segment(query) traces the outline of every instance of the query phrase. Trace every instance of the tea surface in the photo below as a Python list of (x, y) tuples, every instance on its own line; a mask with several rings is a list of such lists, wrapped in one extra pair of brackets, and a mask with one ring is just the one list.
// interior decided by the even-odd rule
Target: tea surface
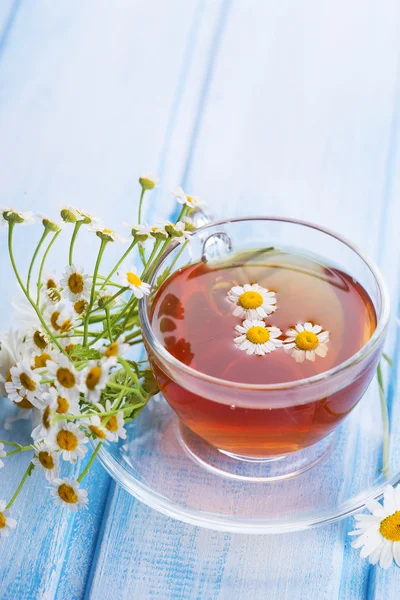
[[(203, 373), (222, 379), (244, 383), (271, 384), (303, 379), (329, 370), (355, 354), (370, 338), (376, 326), (376, 316), (372, 302), (364, 288), (343, 271), (322, 265), (311, 258), (278, 250), (268, 250), (233, 256), (229, 261), (209, 264), (198, 263), (179, 270), (166, 281), (157, 293), (152, 306), (152, 323), (157, 339), (180, 361)], [(234, 286), (255, 283), (276, 293), (277, 310), (264, 319), (268, 326), (277, 326), (282, 332), (281, 340), (285, 340), (285, 332), (299, 323), (309, 322), (319, 325), (329, 333), (328, 351), (326, 357), (316, 356), (315, 361), (296, 362), (291, 354), (280, 348), (263, 356), (249, 355), (237, 347), (233, 340), (238, 334), (235, 329), (245, 318), (232, 315), (235, 305), (227, 298), (228, 291)]]

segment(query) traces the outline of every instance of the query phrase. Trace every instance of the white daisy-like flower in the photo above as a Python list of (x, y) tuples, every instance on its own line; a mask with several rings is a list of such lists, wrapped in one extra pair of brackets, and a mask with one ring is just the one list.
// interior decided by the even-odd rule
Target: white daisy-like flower
[(139, 182), (142, 187), (146, 190), (150, 190), (157, 186), (158, 182), (156, 178), (153, 175), (149, 174), (142, 174), (139, 178)]
[(61, 395), (59, 391), (55, 387), (50, 387), (48, 392), (43, 393), (43, 401), (45, 406), (49, 406), (51, 411), (59, 415), (63, 415), (70, 414), (75, 415), (80, 413), (79, 398), (71, 398)]
[(76, 316), (70, 306), (63, 303), (59, 303), (54, 305), (49, 305), (44, 312), (44, 317), (53, 331), (60, 334), (68, 333), (76, 326)]
[(93, 232), (99, 237), (103, 240), (108, 242), (125, 243), (127, 242), (126, 238), (125, 238), (120, 234), (110, 229), (106, 228), (99, 227), (94, 225), (89, 225), (88, 229)]
[(41, 296), (46, 305), (50, 302), (54, 304), (61, 301), (61, 294), (60, 283), (57, 276), (54, 271), (50, 271), (52, 272), (47, 272), (41, 282)]
[(47, 443), (43, 442), (39, 442), (34, 445), (35, 452), (35, 456), (32, 461), (38, 468), (44, 472), (45, 476), (48, 481), (52, 481), (59, 477), (59, 456), (58, 452), (54, 451)]
[(88, 502), (87, 491), (80, 488), (78, 481), (67, 478), (53, 480), (55, 487), (51, 487), (51, 493), (54, 498), (56, 505), (67, 507), (73, 512), (77, 512), (81, 508), (87, 508)]
[(130, 345), (124, 342), (123, 336), (119, 336), (115, 341), (108, 345), (103, 346), (101, 350), (102, 353), (106, 358), (122, 356), (130, 349)]
[(87, 368), (82, 373), (82, 382), (80, 390), (88, 401), (93, 404), (99, 401), (102, 390), (105, 388), (109, 378), (111, 368), (116, 364), (117, 360), (116, 356), (96, 361), (95, 360), (89, 361)]
[(284, 350), (290, 353), (296, 361), (301, 363), (305, 360), (315, 361), (315, 356), (326, 357), (328, 350), (327, 344), (329, 340), (329, 331), (324, 331), (320, 325), (314, 325), (309, 322), (302, 324), (297, 324), (294, 329), (289, 329), (286, 333), (286, 338), (284, 341)]
[(32, 422), (33, 428), (31, 436), (34, 442), (39, 442), (44, 440), (49, 434), (52, 428), (51, 417), (51, 402), (47, 399), (45, 399), (43, 408), (39, 410), (35, 408), (33, 409), (32, 418)]
[(81, 375), (74, 367), (70, 360), (64, 355), (60, 353), (57, 362), (51, 361), (47, 362), (48, 378), (54, 379), (54, 381), (56, 388), (59, 392), (60, 396), (66, 397), (72, 401), (79, 399), (79, 391), (81, 380)]
[(51, 219), (46, 215), (42, 213), (36, 213), (36, 215), (35, 216), (41, 220), (44, 227), (49, 231), (56, 232), (60, 231), (63, 228), (63, 224), (56, 223), (55, 221)]
[(234, 339), (234, 342), (240, 350), (246, 351), (248, 355), (256, 354), (260, 356), (269, 353), (282, 346), (282, 341), (278, 339), (282, 333), (280, 329), (276, 327), (267, 327), (264, 321), (246, 319), (243, 324), (235, 327), (235, 329), (240, 335)]
[(150, 235), (156, 239), (166, 240), (169, 236), (163, 225), (155, 225), (150, 227)]
[(42, 396), (45, 388), (40, 384), (41, 376), (40, 374), (31, 369), (27, 356), (15, 366), (10, 368), (11, 381), (7, 381), (5, 384), (7, 394), (10, 400), (16, 403), (19, 403), (26, 400), (37, 408), (41, 408), (43, 405)]
[(33, 370), (39, 369), (41, 370), (46, 369), (48, 361), (52, 360), (53, 361), (57, 361), (58, 357), (60, 353), (58, 348), (53, 348), (49, 346), (45, 351), (33, 352), (30, 356), (30, 365)]
[[(100, 417), (104, 426), (107, 431), (107, 439), (113, 442), (118, 441), (119, 438), (126, 439), (126, 431), (124, 427), (124, 417), (122, 412), (119, 412), (114, 415), (107, 417), (102, 418)], [(109, 412), (115, 409), (109, 399), (104, 406), (98, 404), (97, 406), (100, 412)]]
[(92, 215), (88, 213), (88, 212), (78, 208), (75, 208), (75, 212), (78, 216), (78, 221), (83, 221), (85, 225), (90, 225), (93, 227), (101, 228), (102, 226), (102, 222), (101, 218)]
[(0, 499), (0, 537), (7, 537), (10, 533), (10, 532), (16, 528), (17, 522), (16, 520), (10, 517), (10, 510), (6, 508), (7, 504), (5, 500)]
[(165, 228), (169, 235), (176, 240), (179, 244), (183, 244), (186, 241), (191, 238), (191, 231), (187, 230), (184, 222), (178, 221), (176, 224), (168, 222), (165, 226)]
[(0, 469), (4, 467), (4, 463), (1, 459), (6, 457), (6, 451), (4, 449), (4, 444), (2, 443), (0, 443)]
[(72, 352), (73, 348), (77, 345), (81, 345), (83, 342), (83, 338), (79, 336), (67, 337), (69, 336), (65, 337), (59, 338), (59, 342), (63, 349), (69, 354)]
[(50, 340), (47, 334), (42, 327), (32, 327), (27, 331), (25, 339), (26, 346), (27, 350), (28, 350), (35, 354), (43, 352), (48, 349), (50, 344)]
[(11, 368), (17, 364), (21, 359), (24, 347), (20, 333), (16, 330), (10, 329), (9, 332), (0, 334), (0, 397), (6, 396), (5, 382), (11, 380)]
[(256, 284), (246, 284), (243, 286), (233, 286), (228, 293), (228, 300), (237, 306), (233, 312), (233, 316), (243, 317), (247, 319), (261, 319), (266, 317), (273, 313), (276, 309), (276, 293), (271, 291), (255, 283)]
[(45, 440), (51, 449), (61, 452), (62, 457), (66, 462), (75, 463), (78, 458), (80, 459), (84, 457), (87, 451), (85, 444), (89, 441), (84, 432), (80, 429), (78, 425), (72, 422), (60, 421), (51, 429), (49, 434)]
[(355, 518), (357, 522), (357, 528), (353, 531), (349, 532), (349, 536), (358, 536), (356, 540), (351, 544), (353, 548), (361, 548), (360, 557), (365, 558), (369, 557), (369, 562), (374, 565), (378, 563), (383, 569), (387, 569), (391, 566), (394, 558), (397, 565), (400, 566), (400, 484), (395, 488), (389, 485), (384, 490), (383, 507), (380, 503), (373, 499), (366, 502), (366, 506), (372, 514), (357, 514)]
[(0, 226), (4, 226), (8, 223), (11, 222), (23, 225), (27, 225), (35, 223), (35, 219), (32, 211), (18, 211), (12, 208), (6, 208), (2, 207), (4, 208), (0, 208)]
[(80, 216), (76, 210), (72, 205), (68, 204), (64, 205), (62, 205), (59, 210), (60, 210), (60, 215), (64, 222), (69, 223), (75, 223), (80, 220), (81, 220)]
[(62, 294), (68, 299), (73, 302), (89, 297), (91, 289), (91, 283), (87, 274), (85, 274), (83, 266), (73, 265), (68, 265), (65, 269), (60, 283), (63, 289)]
[(109, 438), (110, 432), (106, 429), (98, 415), (94, 415), (86, 419), (82, 419), (82, 425), (84, 425), (90, 434), (92, 434), (96, 438), (103, 441)]
[(150, 285), (142, 281), (137, 274), (137, 269), (133, 266), (129, 267), (131, 268), (126, 269), (122, 268), (118, 270), (118, 275), (123, 286), (131, 289), (135, 297), (139, 299), (146, 295), (150, 294)]
[(142, 246), (150, 237), (151, 233), (151, 229), (149, 225), (145, 224), (131, 225), (125, 222), (124, 221), (123, 226), (129, 229), (133, 238), (136, 239)]
[(205, 203), (201, 201), (197, 198), (187, 195), (184, 191), (182, 187), (177, 187), (172, 193), (175, 197), (178, 203), (187, 206), (191, 208), (200, 208), (205, 206)]

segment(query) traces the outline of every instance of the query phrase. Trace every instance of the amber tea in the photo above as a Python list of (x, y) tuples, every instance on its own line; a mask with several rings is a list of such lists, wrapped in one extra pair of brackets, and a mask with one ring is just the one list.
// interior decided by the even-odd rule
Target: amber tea
[[(305, 379), (327, 371), (344, 362), (364, 346), (376, 328), (376, 316), (373, 304), (365, 289), (342, 270), (322, 265), (312, 257), (268, 248), (234, 256), (227, 261), (209, 264), (199, 263), (180, 269), (167, 279), (156, 294), (151, 310), (152, 327), (157, 338), (175, 358), (199, 372), (222, 380), (246, 384), (272, 385)], [(158, 366), (155, 370), (162, 393), (185, 424), (193, 431), (219, 449), (245, 457), (260, 457), (282, 455), (307, 447), (325, 437), (357, 403), (370, 381), (372, 365), (362, 376), (336, 393), (304, 404), (270, 408), (244, 405), (227, 401), (223, 403), (212, 401), (189, 391), (170, 379)]]

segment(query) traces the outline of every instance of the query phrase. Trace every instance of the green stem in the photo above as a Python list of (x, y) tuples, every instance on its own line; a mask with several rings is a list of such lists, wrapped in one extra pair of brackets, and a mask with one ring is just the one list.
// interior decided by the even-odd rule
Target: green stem
[(141, 335), (142, 332), (141, 329), (140, 329), (133, 333), (132, 333), (124, 338), (124, 341), (127, 342), (128, 342), (133, 339)]
[(33, 449), (31, 445), (27, 446), (21, 446), (18, 448), (14, 450), (7, 453), (6, 456), (8, 457), (18, 453), (26, 451), (31, 450)]
[(40, 296), (41, 282), (42, 275), (46, 259), (49, 252), (52, 246), (57, 238), (60, 234), (61, 232), (61, 228), (59, 231), (55, 233), (55, 234), (48, 245), (48, 246), (43, 256), (39, 270), (37, 285), (37, 299), (36, 304), (39, 305)]
[(80, 483), (83, 479), (89, 470), (95, 459), (102, 445), (102, 442), (99, 442), (91, 457), (86, 466), (80, 475), (77, 480)]
[(37, 257), (39, 251), (43, 243), (49, 232), (47, 226), (44, 230), (42, 235), (36, 248), (31, 261), (29, 268), (27, 279), (27, 285), (26, 285), (28, 292), (30, 289), (30, 283), (33, 267)]
[(7, 505), (6, 509), (10, 509), (15, 501), (23, 486), (28, 476), (30, 476), (35, 467), (35, 465), (31, 462), (28, 467), (16, 491), (11, 499)]
[(21, 445), (15, 442), (12, 442), (5, 440), (0, 439), (0, 443), (1, 443), (5, 445), (7, 445), (21, 447)]
[(90, 300), (87, 312), (85, 317), (84, 324), (84, 335), (83, 346), (86, 346), (87, 343), (88, 333), (89, 315), (94, 303), (95, 292), (96, 280), (101, 261), (105, 248), (107, 244), (107, 241), (102, 239), (100, 247), (95, 266), (92, 283), (91, 293)]
[(146, 190), (143, 186), (142, 189), (139, 202), (138, 211), (138, 224), (141, 224), (142, 210), (142, 206), (145, 193)]
[(130, 253), (134, 247), (137, 243), (137, 241), (135, 238), (126, 251), (119, 260), (106, 278), (102, 284), (100, 289), (103, 289), (122, 263)]
[(108, 308), (105, 308), (106, 318), (108, 333), (109, 339), (111, 344), (113, 343), (113, 339), (112, 330), (110, 319), (110, 313)]
[(75, 242), (79, 231), (84, 222), (85, 221), (81, 220), (76, 222), (74, 228), (73, 233), (71, 239), (69, 251), (69, 265), (71, 266), (73, 263), (73, 254)]
[(378, 382), (381, 408), (383, 428), (383, 446), (382, 471), (385, 476), (388, 476), (389, 472), (389, 453), (390, 439), (389, 418), (386, 399), (383, 382), (383, 379), (381, 365), (379, 362), (377, 369), (377, 376)]
[[(15, 261), (12, 248), (12, 238), (14, 223), (10, 221), (9, 225), (8, 240), (8, 246), (9, 254), (14, 273), (21, 288), (26, 297), (35, 311), (42, 325), (47, 333), (59, 350), (65, 354), (64, 350), (59, 343), (54, 337), (51, 331), (48, 326), (44, 320), (38, 307), (35, 303), (31, 298), (28, 292), (23, 283), (18, 271)], [(53, 238), (53, 240), (59, 233), (58, 231)]]

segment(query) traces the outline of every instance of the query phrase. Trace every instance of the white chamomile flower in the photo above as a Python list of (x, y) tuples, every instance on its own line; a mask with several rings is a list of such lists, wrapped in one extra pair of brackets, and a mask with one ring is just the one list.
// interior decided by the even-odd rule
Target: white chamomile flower
[(62, 205), (60, 208), (60, 215), (64, 222), (69, 223), (75, 223), (80, 220), (81, 220), (80, 216), (76, 210), (72, 205), (68, 204), (66, 205)]
[(118, 275), (123, 286), (131, 289), (135, 297), (139, 299), (146, 295), (150, 293), (150, 285), (142, 281), (138, 275), (135, 267), (131, 266), (130, 268), (126, 269), (122, 268), (118, 270)]
[(323, 331), (320, 325), (313, 325), (309, 322), (302, 324), (297, 324), (294, 329), (289, 329), (286, 333), (286, 338), (284, 341), (284, 347), (285, 351), (290, 353), (297, 362), (302, 362), (305, 360), (315, 361), (315, 356), (326, 357), (328, 350), (327, 344), (329, 340), (329, 331)]
[(88, 213), (88, 212), (81, 209), (75, 208), (75, 212), (78, 216), (78, 221), (82, 221), (86, 225), (91, 225), (92, 227), (96, 227), (100, 228), (102, 225), (102, 220), (98, 217), (92, 215)]
[(139, 244), (143, 245), (145, 241), (149, 239), (151, 234), (151, 228), (147, 224), (131, 225), (125, 222), (124, 221), (123, 226), (129, 229), (133, 238), (139, 242)]
[(46, 332), (40, 327), (32, 327), (27, 331), (25, 341), (27, 350), (28, 350), (35, 354), (43, 352), (47, 350), (49, 346), (50, 340)]
[(53, 361), (57, 361), (60, 351), (56, 348), (49, 348), (44, 351), (33, 352), (30, 356), (30, 363), (32, 370), (41, 369), (41, 370), (46, 369), (48, 361), (52, 360)]
[(73, 302), (86, 298), (90, 295), (91, 285), (88, 275), (84, 273), (84, 269), (82, 266), (74, 265), (68, 265), (65, 269), (60, 283), (63, 289), (62, 294), (68, 299)]
[(75, 327), (76, 323), (76, 316), (69, 306), (63, 303), (59, 303), (54, 305), (49, 305), (46, 309), (44, 313), (45, 318), (51, 328), (57, 333), (62, 334), (67, 333)]
[(150, 232), (151, 236), (155, 238), (157, 240), (164, 240), (168, 239), (169, 236), (163, 225), (155, 225), (150, 227)]
[(47, 304), (50, 302), (54, 304), (61, 301), (61, 294), (60, 283), (54, 271), (50, 272), (47, 272), (41, 282), (41, 294), (43, 301)]
[(66, 336), (68, 337), (63, 337), (59, 339), (59, 342), (62, 347), (67, 353), (67, 354), (71, 354), (72, 351), (76, 345), (82, 345), (83, 341), (83, 338), (79, 336), (70, 337)]
[(48, 394), (43, 394), (44, 398), (43, 402), (44, 406), (39, 410), (35, 408), (33, 409), (32, 420), (33, 429), (31, 435), (32, 439), (36, 442), (43, 441), (49, 434), (52, 428), (51, 415), (51, 408), (52, 402), (44, 397)]
[(7, 394), (10, 400), (16, 403), (20, 403), (22, 401), (27, 401), (37, 408), (41, 408), (43, 405), (42, 397), (44, 390), (43, 386), (40, 384), (41, 376), (39, 373), (31, 369), (27, 357), (24, 357), (22, 361), (18, 362), (16, 366), (10, 369), (11, 381), (7, 381), (5, 384)]
[(172, 192), (176, 199), (179, 204), (185, 205), (191, 208), (199, 208), (204, 207), (205, 204), (197, 198), (187, 195), (184, 191), (182, 187), (178, 187), (175, 191)]
[(4, 208), (0, 208), (0, 226), (4, 226), (8, 223), (14, 223), (18, 224), (27, 225), (35, 223), (35, 219), (33, 214), (31, 211), (21, 212), (23, 211), (18, 211), (12, 208), (6, 208), (2, 207)]
[(176, 224), (168, 222), (165, 226), (165, 228), (169, 235), (173, 238), (179, 243), (181, 244), (190, 239), (191, 235), (191, 231), (187, 230), (184, 222), (178, 221)]
[(84, 425), (90, 434), (91, 434), (96, 438), (102, 441), (108, 439), (109, 433), (108, 431), (102, 423), (101, 419), (98, 415), (94, 415), (86, 419), (82, 419), (82, 425)]
[(349, 536), (358, 536), (358, 538), (351, 544), (353, 548), (362, 548), (360, 554), (361, 558), (369, 557), (369, 562), (374, 565), (378, 563), (384, 570), (391, 566), (394, 558), (397, 565), (400, 566), (400, 484), (395, 488), (389, 485), (384, 489), (384, 494), (383, 507), (380, 503), (373, 499), (366, 502), (366, 506), (372, 514), (358, 514), (354, 517), (357, 521), (357, 528), (353, 531), (349, 532)]
[(246, 283), (244, 286), (233, 286), (228, 293), (228, 298), (230, 302), (234, 303), (236, 307), (233, 312), (233, 316), (243, 317), (247, 319), (261, 319), (266, 317), (273, 313), (276, 309), (276, 296), (275, 292), (270, 291), (256, 283), (251, 285)]
[(66, 462), (75, 463), (77, 459), (80, 459), (84, 457), (87, 451), (85, 444), (89, 441), (85, 434), (78, 425), (72, 422), (60, 421), (51, 429), (49, 434), (45, 440), (53, 450), (61, 452), (62, 457)]
[(53, 232), (57, 232), (61, 230), (63, 228), (63, 224), (56, 223), (55, 221), (51, 219), (46, 215), (42, 213), (36, 213), (36, 217), (40, 219), (42, 223), (46, 230)]
[(94, 404), (99, 401), (102, 390), (105, 388), (109, 378), (111, 368), (116, 364), (117, 360), (115, 356), (97, 361), (89, 361), (87, 368), (84, 371), (82, 375), (82, 382), (80, 390), (88, 401)]
[(235, 329), (240, 335), (233, 340), (240, 350), (246, 351), (246, 353), (252, 355), (252, 354), (263, 355), (271, 352), (282, 345), (282, 341), (278, 339), (282, 333), (278, 327), (267, 327), (263, 321), (257, 320), (252, 320), (246, 319), (242, 325), (235, 326)]
[(144, 190), (150, 190), (157, 186), (157, 182), (158, 183), (156, 178), (150, 174), (142, 174), (139, 178), (139, 182), (140, 184)]
[(108, 242), (125, 243), (127, 242), (126, 238), (125, 238), (120, 234), (110, 229), (106, 228), (102, 228), (94, 225), (89, 225), (88, 229), (93, 232), (101, 239)]
[(10, 329), (9, 332), (0, 334), (0, 397), (6, 396), (5, 382), (11, 378), (11, 373), (10, 371), (13, 366), (16, 366), (17, 362), (21, 360), (24, 346), (20, 335), (17, 330)]
[(59, 415), (71, 414), (75, 415), (80, 413), (79, 398), (70, 398), (60, 394), (60, 392), (55, 387), (50, 387), (48, 392), (43, 393), (43, 401), (45, 406), (49, 406), (51, 411)]
[(10, 533), (10, 532), (16, 528), (17, 522), (16, 520), (10, 517), (10, 510), (6, 508), (7, 504), (5, 500), (0, 499), (0, 537), (7, 537)]
[(59, 456), (58, 452), (54, 451), (46, 442), (39, 442), (34, 445), (35, 452), (35, 456), (32, 461), (34, 465), (44, 472), (45, 476), (48, 481), (52, 481), (59, 477)]
[(46, 378), (54, 379), (54, 384), (59, 392), (60, 396), (69, 398), (72, 401), (79, 398), (79, 389), (81, 381), (81, 374), (77, 372), (69, 359), (61, 353), (58, 358), (57, 362), (52, 361), (48, 361), (47, 366), (48, 373)]
[(0, 469), (4, 467), (4, 464), (2, 460), (1, 459), (6, 457), (6, 453), (4, 449), (4, 444), (2, 443), (0, 443)]
[(73, 512), (77, 512), (81, 508), (87, 508), (88, 503), (87, 490), (80, 489), (78, 481), (73, 480), (66, 478), (53, 480), (53, 484), (56, 486), (51, 488), (51, 493), (54, 498), (56, 505), (67, 507)]
[(106, 358), (122, 356), (130, 349), (130, 345), (124, 342), (124, 337), (120, 336), (113, 342), (108, 345), (104, 346), (101, 351)]
[[(107, 432), (107, 439), (112, 442), (116, 441), (120, 438), (122, 439), (126, 439), (126, 431), (124, 427), (124, 417), (122, 412), (119, 412), (109, 417), (105, 417), (101, 419)], [(115, 410), (111, 402), (108, 399), (106, 402), (105, 409), (102, 405), (97, 405), (101, 412), (109, 412)]]

